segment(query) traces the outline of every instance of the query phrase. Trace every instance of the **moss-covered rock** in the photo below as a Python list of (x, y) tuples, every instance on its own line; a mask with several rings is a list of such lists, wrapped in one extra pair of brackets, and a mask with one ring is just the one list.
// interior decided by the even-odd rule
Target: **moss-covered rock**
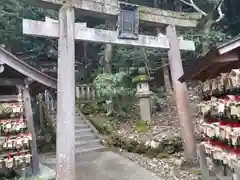
[(134, 128), (136, 132), (141, 133), (145, 133), (150, 131), (150, 127), (148, 123), (146, 122), (148, 121), (140, 120), (138, 121), (137, 121)]
[[(101, 134), (106, 135), (105, 140), (105, 144), (111, 147), (116, 147), (127, 150), (128, 152), (132, 152), (142, 154), (144, 154), (151, 157), (166, 157), (167, 155), (182, 151), (183, 149), (182, 145), (182, 141), (180, 137), (174, 137), (169, 139), (165, 139), (159, 142), (155, 140), (151, 140), (143, 141), (145, 140), (140, 140), (139, 136), (135, 136), (123, 135), (124, 134), (118, 132), (118, 130), (111, 119), (108, 117), (103, 118), (103, 117), (98, 116), (100, 117), (95, 117), (93, 118), (89, 117), (89, 119), (93, 125)], [(140, 132), (144, 131), (145, 132), (150, 130), (150, 126), (144, 121), (140, 121), (136, 122), (135, 127), (136, 132)]]
[[(142, 154), (146, 154), (147, 156), (156, 157), (162, 157), (164, 153), (165, 158), (167, 154), (169, 155), (178, 152), (182, 151), (182, 141), (180, 141), (180, 139), (176, 138), (169, 140), (165, 140), (161, 142), (157, 142), (153, 141), (149, 144), (145, 142), (139, 142), (139, 140), (138, 139), (121, 136), (121, 134), (116, 133), (114, 134), (113, 134), (106, 139), (107, 144), (110, 146), (117, 147), (127, 150), (128, 152), (132, 152)], [(151, 144), (155, 144), (155, 147), (151, 146)]]
[(138, 75), (140, 76), (137, 76), (131, 80), (133, 81), (131, 82), (135, 83), (145, 81), (149, 81), (150, 79), (151, 78), (147, 75)]

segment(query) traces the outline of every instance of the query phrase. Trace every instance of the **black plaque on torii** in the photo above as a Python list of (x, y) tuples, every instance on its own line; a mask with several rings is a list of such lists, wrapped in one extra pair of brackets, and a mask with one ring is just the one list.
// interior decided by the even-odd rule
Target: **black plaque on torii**
[(138, 39), (139, 29), (139, 7), (138, 5), (122, 2), (119, 3), (120, 10), (118, 18), (118, 38), (123, 39)]

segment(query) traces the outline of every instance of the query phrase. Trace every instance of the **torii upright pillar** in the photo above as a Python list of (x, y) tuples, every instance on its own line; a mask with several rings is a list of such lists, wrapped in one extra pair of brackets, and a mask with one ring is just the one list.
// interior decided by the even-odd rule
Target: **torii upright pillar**
[(169, 48), (168, 54), (172, 80), (174, 92), (180, 124), (182, 138), (184, 142), (184, 147), (185, 159), (190, 162), (194, 162), (196, 155), (196, 143), (194, 135), (193, 125), (191, 119), (189, 110), (189, 106), (188, 93), (186, 83), (182, 83), (178, 81), (179, 77), (181, 77), (183, 73), (183, 68), (182, 64), (180, 51), (179, 44), (176, 31), (175, 26), (171, 25), (168, 25), (166, 29), (166, 34), (169, 40), (170, 50)]
[(59, 53), (58, 66), (58, 83), (57, 90), (58, 88), (57, 100), (57, 139), (57, 175), (56, 179), (69, 180), (75, 180), (75, 133), (74, 129), (75, 123), (75, 65), (74, 67), (75, 61), (75, 17), (74, 8), (67, 4), (64, 4), (61, 8), (59, 14), (59, 34), (58, 49)]

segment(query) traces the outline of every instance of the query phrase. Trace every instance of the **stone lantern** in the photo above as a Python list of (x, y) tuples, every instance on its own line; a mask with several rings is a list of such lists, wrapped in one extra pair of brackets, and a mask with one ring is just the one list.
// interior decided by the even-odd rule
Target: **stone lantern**
[(138, 99), (139, 97), (140, 114), (141, 120), (147, 121), (149, 125), (150, 124), (151, 124), (152, 119), (151, 114), (151, 110), (150, 97), (152, 94), (152, 93), (149, 88), (149, 83), (148, 83), (150, 79), (147, 75), (141, 75), (135, 78), (134, 77), (134, 82), (138, 83), (137, 84), (137, 90), (136, 95)]
[(149, 85), (147, 81), (139, 81), (137, 84), (137, 93), (148, 92), (149, 92)]

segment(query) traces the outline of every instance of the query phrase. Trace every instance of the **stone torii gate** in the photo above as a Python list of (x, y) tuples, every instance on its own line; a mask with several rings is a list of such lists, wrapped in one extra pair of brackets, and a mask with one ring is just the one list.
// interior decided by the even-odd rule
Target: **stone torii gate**
[(75, 140), (75, 130), (75, 72), (74, 68), (75, 52), (75, 40), (79, 40), (91, 42), (148, 47), (169, 49), (169, 58), (172, 77), (175, 93), (180, 121), (182, 128), (182, 136), (184, 140), (186, 155), (195, 153), (195, 139), (190, 135), (193, 131), (188, 110), (187, 94), (186, 83), (181, 84), (178, 79), (183, 73), (180, 50), (186, 50), (195, 51), (194, 43), (177, 37), (175, 26), (188, 27), (195, 27), (198, 19), (202, 17), (196, 13), (187, 14), (161, 10), (153, 8), (139, 6), (139, 16), (140, 22), (158, 27), (162, 27), (166, 26), (166, 36), (161, 34), (155, 37), (153, 36), (139, 35), (138, 39), (132, 40), (118, 38), (118, 33), (114, 31), (104, 30), (89, 28), (83, 23), (75, 23), (75, 11), (80, 14), (87, 15), (108, 19), (116, 19), (119, 12), (118, 0), (71, 0), (67, 1), (61, 0), (38, 0), (33, 2), (41, 7), (52, 8), (60, 8), (59, 15), (59, 20), (51, 20), (47, 17), (45, 21), (36, 21), (25, 19), (23, 21), (23, 33), (28, 35), (58, 39), (58, 48), (59, 52), (58, 67), (58, 93), (57, 116), (57, 175), (56, 179), (62, 179), (75, 180), (75, 148), (74, 144)]

